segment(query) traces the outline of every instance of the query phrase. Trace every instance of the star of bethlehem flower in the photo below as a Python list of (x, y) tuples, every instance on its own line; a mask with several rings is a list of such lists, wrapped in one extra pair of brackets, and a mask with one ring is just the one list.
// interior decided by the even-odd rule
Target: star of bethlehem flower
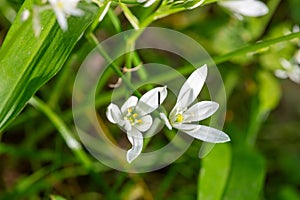
[(109, 121), (112, 123), (116, 124), (127, 133), (128, 139), (132, 145), (131, 149), (127, 151), (127, 160), (130, 164), (134, 159), (136, 159), (141, 152), (143, 147), (143, 136), (142, 132), (147, 131), (151, 126), (153, 121), (151, 116), (149, 114), (159, 107), (160, 105), (165, 99), (167, 95), (167, 91), (166, 87), (157, 87), (151, 90), (146, 93), (139, 99), (135, 96), (129, 97), (127, 101), (122, 105), (121, 109), (116, 105), (112, 103), (108, 106), (106, 114)]
[(234, 13), (235, 16), (239, 19), (243, 19), (242, 15), (243, 16), (254, 17), (257, 17), (265, 15), (269, 12), (269, 10), (265, 3), (262, 2), (258, 0), (221, 0), (217, 3), (221, 6), (224, 7)]
[(198, 122), (209, 117), (216, 112), (219, 106), (218, 103), (211, 101), (204, 101), (198, 102), (191, 106), (190, 105), (194, 102), (201, 90), (204, 84), (205, 80), (207, 76), (207, 66), (205, 65), (200, 68), (194, 71), (186, 81), (181, 88), (178, 96), (177, 101), (174, 107), (170, 113), (168, 118), (164, 113), (160, 113), (161, 118), (165, 121), (166, 126), (170, 129), (175, 128), (195, 138), (206, 142), (215, 143), (221, 143), (226, 142), (231, 140), (228, 135), (221, 131), (210, 127), (198, 124)]
[[(296, 83), (300, 84), (300, 63), (294, 63), (290, 62), (287, 60), (283, 58), (281, 60), (281, 64), (283, 68), (284, 69), (279, 69), (274, 72), (276, 77), (283, 79), (289, 78), (291, 80)], [(297, 56), (296, 59), (295, 57), (296, 61), (297, 61)], [(299, 60), (300, 62), (300, 59)]]
[(67, 17), (71, 15), (76, 16), (81, 16), (85, 13), (83, 11), (78, 8), (77, 7), (80, 0), (48, 0), (56, 16), (56, 18), (62, 30), (65, 31), (68, 29)]

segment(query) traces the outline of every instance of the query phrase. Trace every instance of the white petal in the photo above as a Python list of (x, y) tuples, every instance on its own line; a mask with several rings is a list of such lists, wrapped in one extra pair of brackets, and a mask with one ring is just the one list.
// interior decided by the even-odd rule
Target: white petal
[[(297, 50), (295, 54), (294, 58), (298, 65), (299, 63), (300, 65), (300, 50)], [(300, 32), (299, 30), (298, 32)]]
[(149, 115), (145, 115), (147, 116), (143, 116), (142, 118), (138, 119), (142, 121), (140, 123), (136, 123), (135, 125), (135, 129), (136, 127), (139, 131), (144, 132), (148, 130), (151, 126), (153, 121), (151, 116)]
[(124, 127), (126, 131), (128, 131), (132, 130), (132, 127), (129, 121), (128, 120), (124, 120), (124, 122), (123, 120), (121, 125), (120, 123), (118, 124)]
[(283, 67), (283, 68), (288, 70), (292, 68), (292, 66), (291, 62), (290, 62), (284, 58), (282, 58), (280, 59), (280, 63)]
[(230, 139), (228, 135), (221, 131), (207, 126), (199, 125), (197, 126), (199, 127), (190, 131), (183, 131), (186, 133), (191, 136), (195, 138), (206, 142), (215, 143), (222, 143), (230, 141)]
[(158, 108), (163, 101), (164, 101), (167, 96), (167, 90), (166, 86), (162, 87), (157, 87), (149, 91), (142, 96), (139, 101), (136, 107), (136, 112), (141, 115), (145, 115), (152, 112), (153, 111)]
[(138, 98), (135, 96), (130, 96), (127, 100), (122, 106), (121, 109), (122, 113), (126, 113), (128, 112), (128, 108), (131, 108), (136, 106), (138, 101)]
[(84, 14), (85, 13), (81, 10), (77, 8), (72, 8), (70, 9), (66, 9), (66, 13), (74, 16), (83, 16)]
[(289, 75), (290, 79), (296, 83), (300, 84), (300, 67), (299, 66), (295, 66), (294, 70), (292, 72), (291, 71)]
[(207, 76), (207, 65), (205, 65), (193, 72), (188, 78), (180, 90), (176, 104), (180, 105), (181, 108), (188, 107), (196, 98), (200, 92), (204, 84), (205, 80)]
[(22, 12), (21, 17), (21, 21), (25, 21), (29, 18), (31, 14), (29, 10), (27, 9), (26, 9)]
[(108, 106), (106, 113), (106, 115), (109, 121), (115, 124), (120, 122), (122, 119), (122, 115), (120, 110), (117, 105), (116, 105), (112, 103)]
[(172, 127), (167, 117), (164, 113), (160, 113), (161, 120), (162, 119), (165, 123), (165, 124), (169, 130), (172, 130)]
[(282, 79), (286, 79), (288, 76), (287, 72), (283, 70), (275, 70), (274, 75), (275, 73), (275, 76)]
[(219, 3), (219, 4), (224, 7), (232, 11), (240, 14), (245, 16), (254, 17), (262, 16), (268, 13), (269, 11), (268, 7), (262, 2), (257, 0), (224, 0)]
[(155, 3), (156, 0), (148, 0), (147, 3), (144, 4), (144, 7), (148, 7)]
[(133, 130), (127, 132), (127, 136), (129, 140), (132, 145), (132, 147), (131, 149), (127, 151), (127, 161), (130, 163), (139, 156), (142, 150), (143, 146), (143, 136), (138, 130), (134, 129), (131, 129)]
[(188, 124), (180, 123), (177, 123), (173, 124), (173, 127), (177, 129), (185, 132), (186, 131), (191, 131), (199, 128), (199, 125), (197, 124)]
[(55, 12), (56, 17), (58, 22), (60, 26), (63, 31), (66, 31), (68, 28), (67, 20), (65, 14), (60, 10), (54, 10)]
[(193, 122), (200, 121), (209, 117), (216, 112), (219, 106), (219, 104), (215, 102), (211, 101), (203, 101), (197, 103), (191, 107), (186, 111), (183, 114), (184, 122)]

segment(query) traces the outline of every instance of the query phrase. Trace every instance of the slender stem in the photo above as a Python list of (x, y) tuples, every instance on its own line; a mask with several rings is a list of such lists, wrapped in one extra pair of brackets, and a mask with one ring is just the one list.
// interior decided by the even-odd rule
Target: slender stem
[[(300, 37), (300, 32), (298, 33), (292, 33), (288, 35), (279, 37), (277, 38), (271, 39), (255, 44), (252, 46), (250, 45), (233, 51), (227, 54), (219, 56), (214, 57), (213, 59), (216, 64), (220, 64), (228, 61), (234, 57), (247, 54), (253, 52), (255, 52), (270, 46), (278, 43), (287, 41)], [(151, 77), (149, 81), (153, 82), (158, 81), (164, 80), (167, 81), (176, 78), (177, 74), (178, 73), (171, 73), (166, 76), (163, 74), (159, 76), (155, 77)], [(110, 100), (106, 93), (102, 93), (100, 99), (99, 97), (96, 101), (96, 107), (98, 107), (106, 102)], [(29, 118), (31, 119), (37, 117), (37, 114), (34, 114), (30, 116), (22, 116), (18, 117), (14, 123), (15, 124), (21, 124), (25, 122)], [(196, 69), (193, 67), (184, 66), (177, 70), (183, 74), (187, 74), (191, 72)], [(72, 116), (72, 110), (68, 110), (67, 112), (66, 110), (66, 118), (70, 119)], [(201, 63), (205, 65), (205, 62)], [(115, 94), (118, 95), (119, 97), (119, 94)]]
[(258, 51), (262, 49), (278, 43), (291, 40), (295, 38), (300, 38), (300, 32), (296, 32), (298, 33), (293, 33), (283, 36), (277, 38), (271, 39), (264, 41), (258, 42), (255, 44), (249, 45), (236, 50), (221, 56), (218, 56), (214, 58), (213, 59), (216, 64), (219, 64), (227, 61), (234, 57), (242, 55), (245, 55), (249, 53)]
[(105, 60), (109, 62), (111, 67), (119, 77), (121, 77), (123, 81), (127, 86), (128, 87), (133, 90), (133, 94), (137, 96), (137, 97), (141, 97), (141, 94), (137, 91), (134, 88), (134, 87), (130, 81), (125, 77), (123, 73), (110, 57), (105, 51), (101, 45), (98, 40), (93, 33), (90, 33), (86, 35), (86, 36), (89, 42), (95, 45), (96, 45), (98, 52), (103, 56)]
[(92, 163), (91, 161), (84, 151), (81, 145), (74, 137), (72, 133), (67, 126), (63, 121), (48, 105), (38, 98), (37, 97), (33, 97), (29, 100), (29, 104), (31, 104), (31, 105), (45, 114), (57, 129), (65, 141), (68, 146), (82, 163), (86, 168), (90, 168)]

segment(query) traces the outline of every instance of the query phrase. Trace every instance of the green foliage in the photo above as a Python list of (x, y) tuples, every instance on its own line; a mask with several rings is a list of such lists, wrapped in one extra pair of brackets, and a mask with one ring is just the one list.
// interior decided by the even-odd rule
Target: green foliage
[(231, 171), (226, 189), (224, 195), (223, 199), (227, 200), (234, 199), (244, 199), (246, 200), (259, 199), (260, 193), (262, 189), (264, 182), (266, 168), (265, 170), (265, 164), (264, 160), (261, 155), (251, 150), (244, 148), (242, 149), (238, 148), (233, 151), (233, 159), (231, 169)]
[[(0, 1), (0, 140), (0, 175), (0, 199), (49, 199), (54, 200), (73, 199), (77, 200), (92, 199), (132, 199), (227, 200), (278, 199), (295, 200), (300, 198), (299, 151), (299, 137), (297, 133), (299, 125), (300, 107), (299, 85), (287, 80), (281, 81), (274, 74), (274, 70), (282, 69), (280, 58), (290, 60), (299, 48), (300, 32), (292, 33), (292, 27), (300, 21), (299, 0), (267, 0), (270, 11), (268, 15), (258, 18), (245, 17), (242, 21), (235, 18), (233, 14), (222, 8), (217, 7), (216, 0), (206, 0), (202, 6), (193, 10), (187, 9), (200, 1), (177, 1), (161, 0), (146, 8), (135, 0), (113, 1), (104, 19), (99, 23), (99, 17), (105, 9), (92, 3), (80, 2), (80, 9), (84, 10), (85, 15), (80, 17), (67, 16), (69, 28), (66, 32), (62, 31), (52, 10), (45, 10), (39, 14), (41, 24), (43, 28), (39, 37), (34, 36), (32, 16), (25, 22), (20, 21), (22, 13), (26, 8), (31, 10), (33, 2), (42, 5), (40, 0), (24, 0)], [(121, 172), (108, 168), (88, 154), (79, 142), (73, 123), (71, 100), (74, 81), (78, 68), (96, 44), (113, 35), (128, 29), (155, 26), (174, 29), (190, 36), (204, 46), (212, 56), (224, 80), (228, 106), (225, 122), (224, 130), (231, 138), (231, 143), (217, 144), (206, 157), (199, 159), (198, 153), (202, 143), (195, 140), (187, 151), (174, 163), (167, 167), (157, 171), (141, 174), (133, 174)], [(119, 58), (105, 73), (97, 88), (96, 100), (97, 120), (107, 131), (107, 136), (118, 145), (127, 150), (130, 146), (125, 135), (118, 127), (108, 122), (105, 115), (106, 109), (111, 100), (112, 90), (108, 85), (116, 82), (125, 73), (120, 68), (141, 66), (137, 72), (127, 72), (120, 89), (113, 97), (117, 100), (124, 101), (122, 88), (132, 87), (131, 81), (143, 81), (149, 77), (154, 81), (167, 79), (176, 82), (176, 74), (151, 73), (142, 64), (148, 62), (167, 63), (187, 78), (194, 69), (181, 58), (159, 51), (136, 51)], [(147, 138), (145, 152), (159, 149), (171, 140), (175, 133), (164, 128), (154, 138)], [(128, 47), (134, 47), (136, 38), (143, 33), (139, 29), (136, 35), (128, 43)], [(176, 100), (173, 95), (163, 104), (167, 107), (172, 107)], [(135, 91), (137, 96), (154, 85), (145, 85)], [(98, 48), (105, 58), (109, 59), (105, 52)], [(110, 5), (110, 1), (105, 1), (103, 5)], [(209, 99), (209, 94), (202, 94), (205, 98)]]
[(47, 11), (41, 15), (41, 24), (43, 28), (41, 35), (38, 37), (34, 36), (32, 28), (33, 26), (32, 21), (21, 22), (20, 17), (24, 9), (32, 8), (32, 1), (28, 0), (24, 4), (9, 31), (1, 48), (0, 55), (0, 78), (1, 82), (0, 95), (0, 132), (2, 132), (9, 123), (19, 114), (33, 94), (59, 71), (72, 51), (73, 48), (89, 25), (95, 20), (95, 6), (86, 6), (83, 8), (87, 14), (81, 18), (71, 18), (69, 21), (70, 29), (64, 33), (59, 27), (53, 14)]

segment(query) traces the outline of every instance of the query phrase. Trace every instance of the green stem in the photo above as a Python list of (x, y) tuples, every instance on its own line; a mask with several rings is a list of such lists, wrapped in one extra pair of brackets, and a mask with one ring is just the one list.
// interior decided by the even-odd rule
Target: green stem
[(37, 97), (33, 97), (29, 100), (29, 104), (31, 104), (31, 105), (45, 114), (57, 129), (65, 141), (67, 145), (73, 152), (82, 163), (85, 167), (89, 169), (91, 166), (91, 161), (84, 151), (81, 145), (74, 137), (69, 129), (60, 117), (53, 111), (51, 109), (48, 105), (38, 98)]
[(299, 38), (300, 36), (300, 32), (296, 32), (298, 33), (293, 33), (280, 37), (272, 39), (266, 40), (267, 41), (258, 42), (255, 44), (249, 45), (236, 50), (221, 56), (218, 56), (214, 58), (213, 59), (216, 65), (227, 61), (233, 58), (234, 57), (242, 55), (245, 55), (251, 52), (256, 52), (262, 49), (278, 43), (294, 39), (295, 38)]
[(89, 42), (96, 46), (96, 47), (98, 51), (104, 58), (107, 62), (109, 62), (111, 67), (119, 77), (121, 77), (124, 83), (131, 89), (132, 89), (134, 95), (138, 96), (136, 97), (141, 97), (141, 95), (139, 92), (134, 89), (134, 87), (131, 82), (127, 79), (119, 68), (105, 51), (101, 45), (98, 40), (93, 33), (90, 33), (86, 35), (86, 36)]
[[(300, 37), (300, 32), (298, 33), (292, 33), (288, 35), (272, 39), (267, 40), (253, 45), (254, 46), (247, 46), (236, 50), (224, 55), (214, 57), (213, 59), (216, 64), (220, 64), (228, 61), (234, 57), (247, 54), (251, 52), (255, 52), (268, 47), (272, 45), (294, 39)], [(164, 80), (167, 81), (176, 78), (177, 74), (178, 73), (171, 73), (166, 76), (164, 74), (157, 77), (151, 77), (149, 81), (153, 82), (158, 81)], [(97, 98), (96, 101), (96, 107), (98, 107), (106, 102), (110, 101), (110, 97), (106, 97), (108, 93), (103, 93), (102, 95), (101, 93), (101, 98)], [(18, 117), (14, 123), (16, 125), (20, 124), (25, 123), (26, 120), (31, 119), (37, 117), (37, 114), (35, 114), (31, 116), (22, 116)], [(193, 67), (184, 66), (177, 70), (183, 74), (187, 74), (191, 72), (196, 69)], [(66, 118), (70, 119), (72, 116), (72, 110), (68, 110), (67, 112), (66, 110)], [(121, 94), (116, 94), (121, 97)], [(204, 64), (205, 62), (201, 63), (199, 64)], [(82, 109), (84, 110), (84, 106)]]

